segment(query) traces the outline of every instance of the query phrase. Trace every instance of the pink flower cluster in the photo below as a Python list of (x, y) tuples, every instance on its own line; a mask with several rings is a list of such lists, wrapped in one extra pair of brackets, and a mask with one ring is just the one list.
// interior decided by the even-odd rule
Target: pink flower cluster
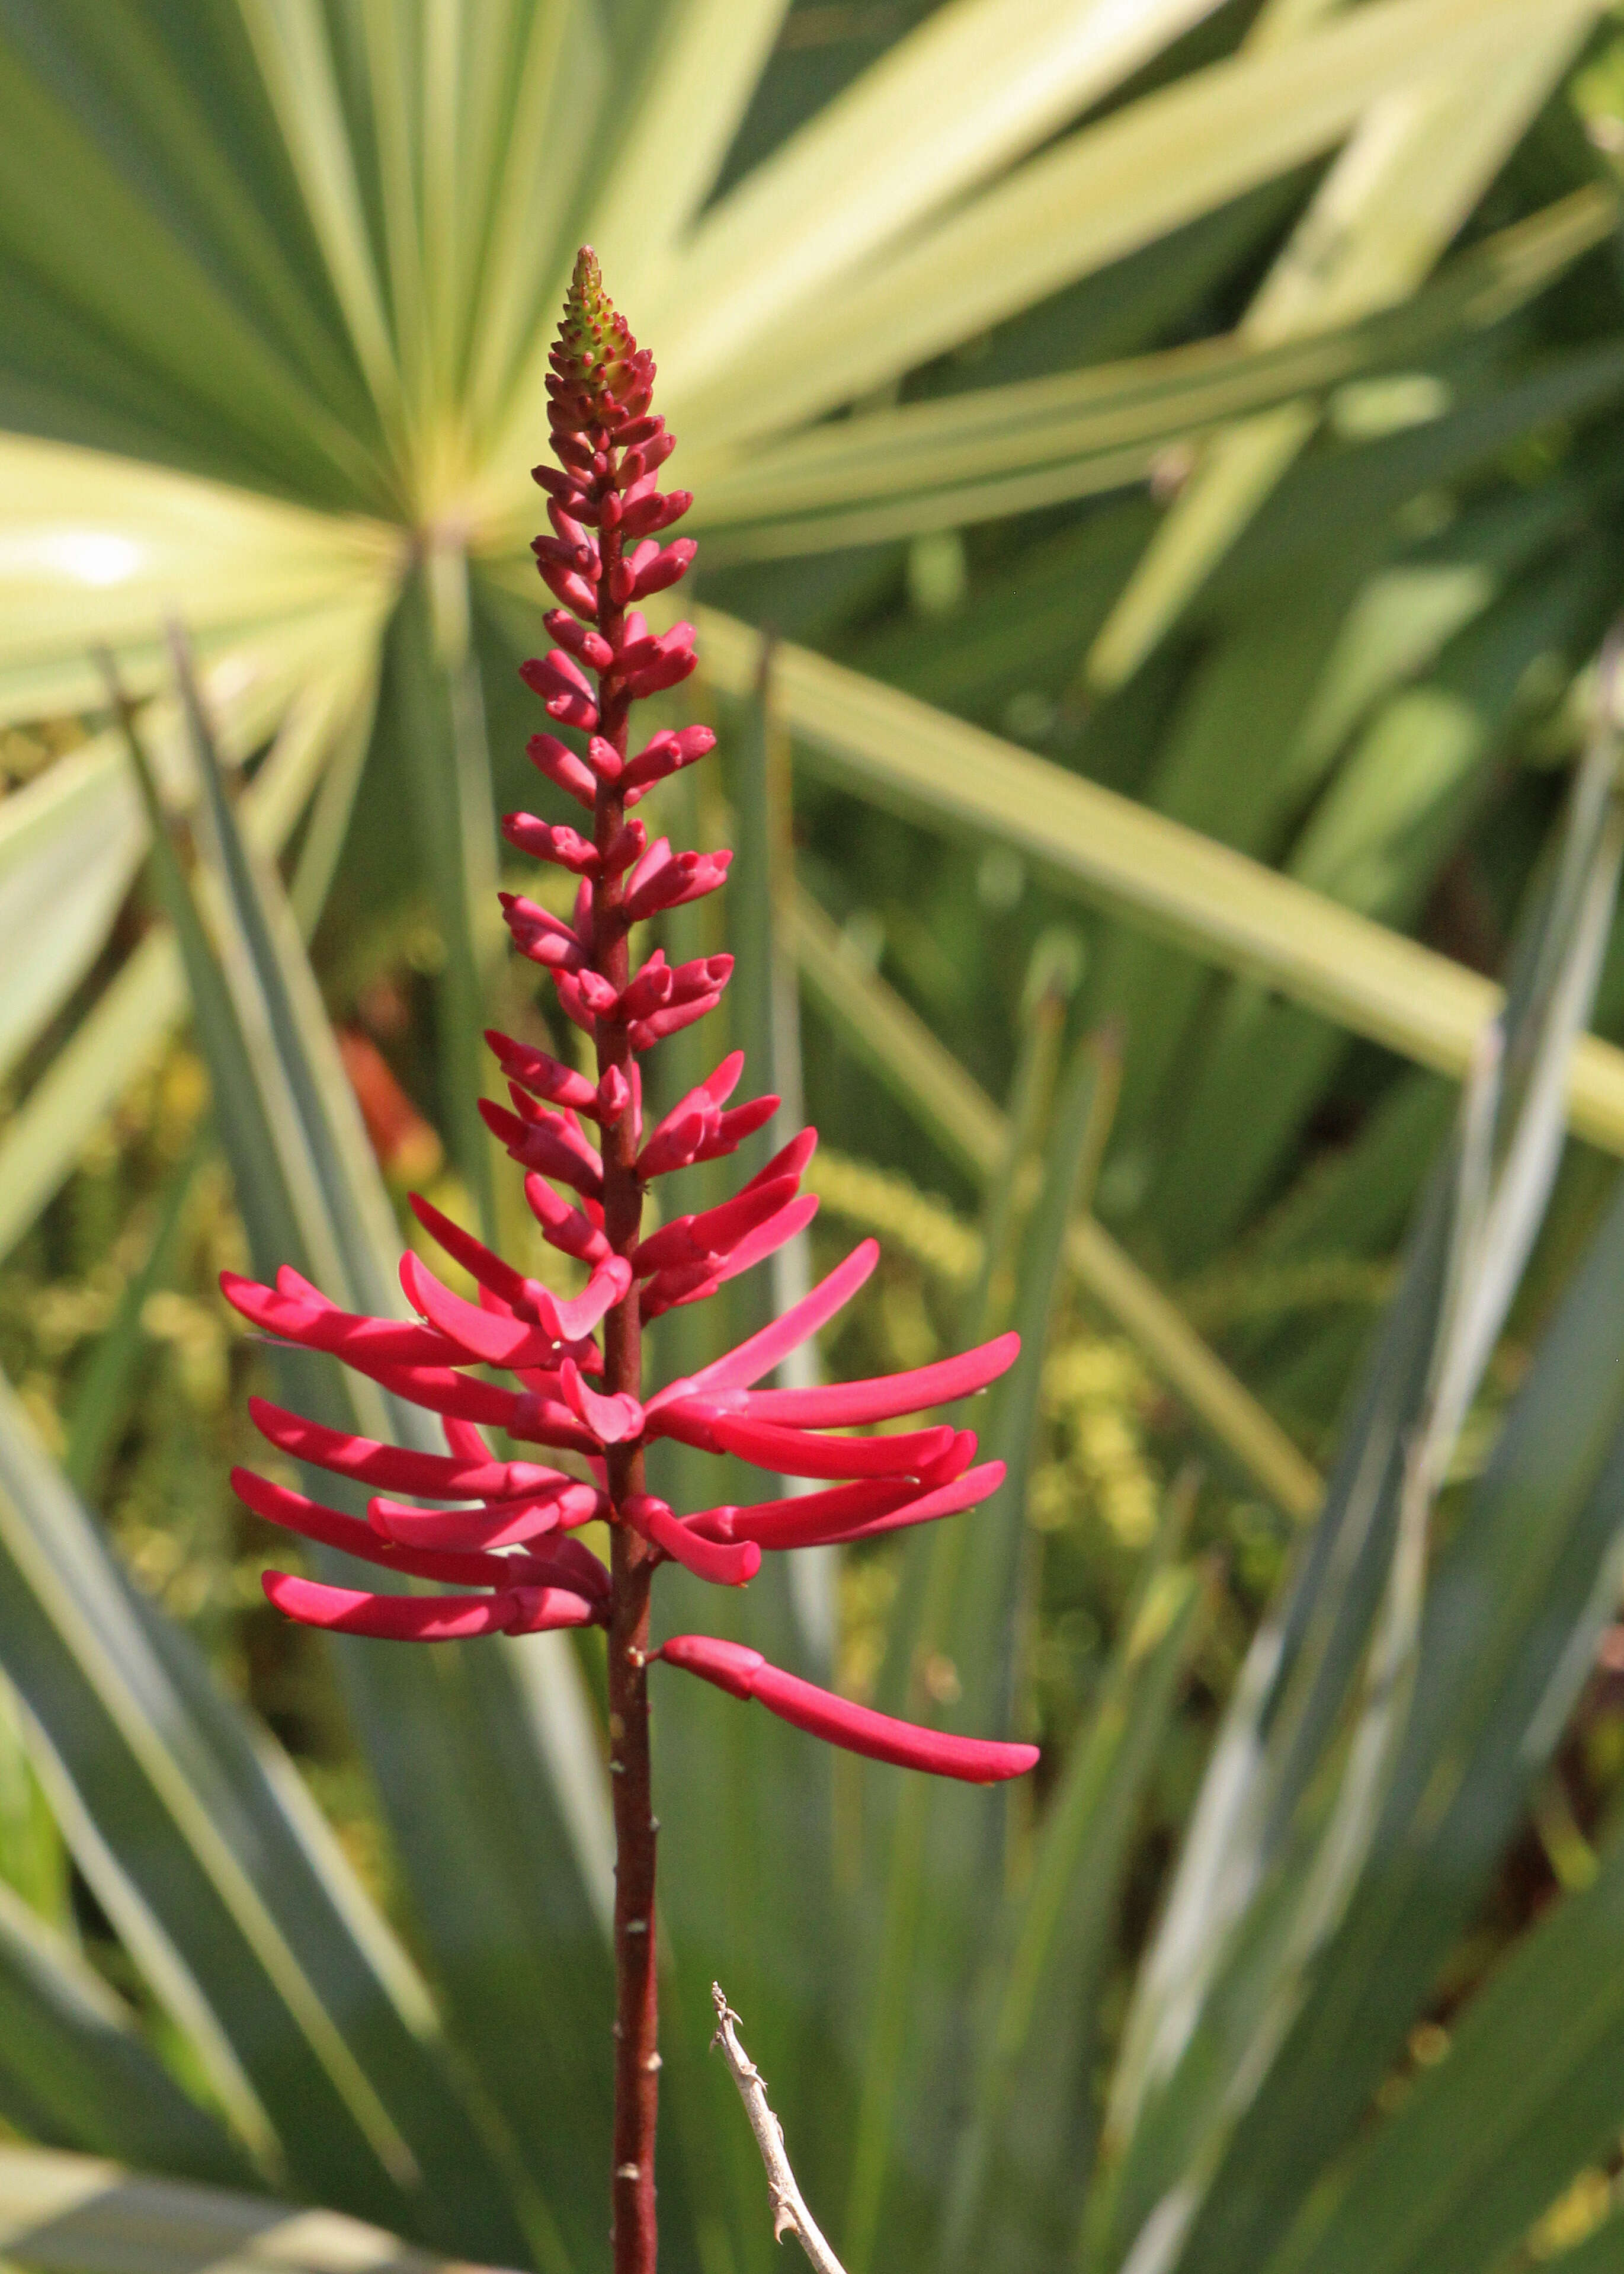
[[(267, 1520), (373, 1564), (459, 1590), (437, 1595), (370, 1593), (271, 1573), (266, 1593), (294, 1619), (354, 1635), (425, 1641), (612, 1623), (616, 1579), (576, 1533), (596, 1521), (635, 1536), (644, 1563), (670, 1560), (716, 1585), (748, 1585), (765, 1553), (861, 1539), (966, 1511), (998, 1487), (1002, 1464), (977, 1464), (975, 1435), (947, 1423), (866, 1433), (983, 1389), (1014, 1360), (1014, 1335), (915, 1372), (802, 1390), (762, 1385), (863, 1285), (878, 1257), (867, 1240), (786, 1314), (695, 1374), (643, 1395), (638, 1352), (643, 1322), (709, 1295), (803, 1231), (817, 1204), (800, 1188), (816, 1135), (799, 1134), (723, 1204), (642, 1231), (642, 1196), (657, 1178), (729, 1154), (774, 1115), (777, 1097), (730, 1104), (744, 1066), (736, 1051), (651, 1128), (643, 1126), (640, 1057), (716, 1006), (732, 972), (726, 955), (672, 966), (658, 947), (631, 968), (630, 930), (722, 885), (729, 854), (677, 851), (627, 812), (662, 780), (714, 747), (705, 727), (660, 732), (628, 756), (629, 704), (677, 685), (695, 666), (691, 625), (655, 636), (634, 604), (682, 577), (695, 547), (654, 541), (692, 502), (655, 486), (673, 440), (650, 409), (654, 367), (604, 297), (590, 254), (578, 265), (550, 381), (556, 467), (538, 468), (553, 531), (534, 543), (540, 574), (561, 605), (545, 618), (557, 646), (523, 671), (554, 722), (584, 738), (584, 755), (546, 731), (529, 745), (539, 772), (591, 816), (591, 834), (519, 812), (502, 823), (508, 844), (578, 878), (571, 921), (519, 894), (501, 901), (515, 945), (547, 974), (564, 1016), (591, 1040), (592, 1073), (500, 1033), (486, 1037), (507, 1081), (508, 1103), (480, 1101), (485, 1121), (517, 1163), (541, 1238), (587, 1269), (582, 1292), (567, 1299), (523, 1274), (421, 1199), (411, 1201), (420, 1224), (477, 1291), (470, 1302), (407, 1252), (400, 1278), (415, 1324), (349, 1314), (288, 1269), (272, 1288), (226, 1274), (229, 1299), (267, 1336), (334, 1357), (441, 1419), (447, 1451), (432, 1456), (335, 1432), (259, 1400), (252, 1408), (261, 1434), (284, 1456), (372, 1488), (365, 1521), (245, 1471), (233, 1480), (244, 1502)], [(1021, 1773), (1037, 1758), (1034, 1747), (951, 1736), (856, 1706), (770, 1665), (756, 1651), (710, 1637), (678, 1636), (648, 1653), (838, 1744), (878, 1758), (981, 1782)], [(679, 1514), (643, 1486), (641, 1450), (665, 1437), (819, 1487), (793, 1497)], [(560, 1459), (507, 1459), (492, 1450), (486, 1430)]]

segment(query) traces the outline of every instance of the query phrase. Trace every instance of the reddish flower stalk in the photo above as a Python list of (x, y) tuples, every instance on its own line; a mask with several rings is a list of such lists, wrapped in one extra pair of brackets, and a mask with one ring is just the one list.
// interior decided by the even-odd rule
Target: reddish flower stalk
[[(613, 2263), (616, 2274), (653, 2274), (656, 2260), (654, 2150), (658, 2069), (647, 1665), (661, 1659), (839, 1746), (878, 1759), (982, 1783), (1024, 1773), (1037, 1750), (921, 1728), (829, 1694), (731, 1641), (683, 1635), (650, 1649), (650, 1581), (667, 1559), (719, 1585), (747, 1585), (767, 1552), (870, 1536), (966, 1510), (1003, 1480), (1002, 1464), (974, 1465), (974, 1434), (944, 1425), (875, 1435), (829, 1434), (921, 1413), (984, 1388), (1014, 1360), (1015, 1335), (910, 1374), (808, 1390), (757, 1387), (858, 1291), (878, 1258), (867, 1240), (788, 1314), (708, 1367), (643, 1398), (641, 1333), (646, 1319), (706, 1296), (801, 1232), (817, 1205), (798, 1189), (816, 1135), (799, 1134), (728, 1201), (642, 1235), (643, 1191), (655, 1177), (731, 1153), (778, 1110), (776, 1096), (730, 1106), (744, 1063), (736, 1052), (647, 1133), (638, 1060), (655, 1043), (713, 1009), (732, 972), (726, 955), (672, 968), (659, 949), (631, 970), (631, 926), (718, 888), (731, 855), (673, 851), (627, 814), (658, 783), (714, 747), (708, 727), (660, 733), (628, 756), (631, 705), (687, 678), (695, 662), (688, 624), (656, 637), (633, 604), (680, 579), (695, 547), (653, 541), (692, 501), (655, 486), (673, 441), (650, 408), (654, 368), (605, 295), (592, 252), (578, 256), (548, 380), (556, 467), (538, 467), (553, 532), (534, 541), (540, 574), (562, 606), (545, 617), (558, 647), (522, 669), (553, 720), (586, 737), (585, 757), (545, 731), (529, 747), (538, 770), (591, 815), (591, 836), (521, 813), (503, 821), (510, 844), (580, 878), (571, 923), (521, 896), (502, 896), (515, 945), (549, 974), (563, 1011), (592, 1040), (597, 1079), (500, 1034), (486, 1037), (508, 1079), (510, 1108), (480, 1101), (485, 1121), (526, 1171), (525, 1193), (545, 1240), (589, 1267), (583, 1291), (566, 1300), (515, 1269), (420, 1199), (411, 1202), (423, 1227), (477, 1284), (477, 1301), (461, 1299), (408, 1252), (400, 1276), (417, 1324), (347, 1315), (287, 1268), (270, 1289), (228, 1274), (222, 1284), (239, 1312), (275, 1337), (327, 1353), (442, 1418), (447, 1453), (424, 1455), (332, 1431), (257, 1400), (251, 1411), (269, 1442), (302, 1463), (377, 1487), (366, 1523), (242, 1470), (236, 1488), (268, 1521), (398, 1573), (446, 1582), (461, 1592), (435, 1597), (350, 1590), (270, 1573), (267, 1594), (294, 1619), (352, 1634), (420, 1642), (595, 1624), (607, 1628), (610, 1760), (617, 1850)], [(794, 1498), (680, 1515), (646, 1489), (644, 1448), (661, 1436), (829, 1486)], [(492, 1453), (485, 1428), (574, 1457), (586, 1473)], [(572, 1534), (594, 1518), (610, 1525), (609, 1568)], [(471, 1370), (506, 1368), (518, 1387), (497, 1388)]]

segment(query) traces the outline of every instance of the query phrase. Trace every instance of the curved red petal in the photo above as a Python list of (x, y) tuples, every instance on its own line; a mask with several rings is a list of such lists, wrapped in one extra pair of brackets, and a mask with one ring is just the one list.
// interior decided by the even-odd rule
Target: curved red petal
[(455, 1363), (455, 1352), (441, 1336), (421, 1325), (348, 1314), (285, 1269), (279, 1276), (290, 1284), (274, 1291), (228, 1270), (219, 1275), (222, 1291), (237, 1312), (264, 1331), (298, 1346), (322, 1351), (364, 1369), (373, 1364)]
[(920, 1412), (982, 1389), (1008, 1369), (1019, 1352), (1019, 1336), (1012, 1331), (973, 1350), (911, 1371), (853, 1382), (804, 1389), (752, 1390), (744, 1411), (760, 1419), (803, 1427), (856, 1426)]
[(621, 1503), (621, 1512), (633, 1528), (686, 1569), (711, 1584), (736, 1586), (747, 1585), (761, 1567), (762, 1551), (754, 1542), (720, 1543), (693, 1532), (663, 1502), (650, 1495), (633, 1495)]
[(410, 1450), (327, 1427), (258, 1397), (249, 1398), (249, 1414), (267, 1441), (300, 1462), (383, 1489), (447, 1499), (515, 1498), (568, 1480), (558, 1470), (528, 1461), (508, 1462), (461, 1451), (447, 1456)]
[(640, 1434), (644, 1422), (644, 1411), (637, 1398), (625, 1392), (605, 1395), (595, 1391), (585, 1382), (574, 1361), (566, 1359), (559, 1373), (561, 1390), (568, 1407), (592, 1434), (601, 1446), (628, 1442)]
[[(765, 1423), (728, 1412), (708, 1412), (697, 1401), (696, 1421), (717, 1446), (763, 1467), (785, 1475), (838, 1479), (916, 1474), (954, 1446), (956, 1433), (946, 1427), (870, 1437), (826, 1437)], [(688, 1433), (673, 1423), (687, 1418), (683, 1407), (673, 1405), (660, 1414), (666, 1431), (688, 1441)]]
[(440, 1553), (402, 1543), (362, 1522), (239, 1467), (231, 1471), (231, 1485), (244, 1503), (263, 1518), (293, 1532), (399, 1573), (453, 1585), (510, 1590), (521, 1585), (572, 1583), (554, 1558), (513, 1558), (475, 1551)]
[[(685, 1394), (711, 1389), (749, 1387), (777, 1367), (788, 1353), (816, 1333), (856, 1293), (872, 1274), (879, 1257), (878, 1243), (870, 1238), (863, 1242), (787, 1313), (681, 1385), (672, 1385)], [(651, 1410), (659, 1406), (658, 1396), (650, 1402)]]
[(469, 1303), (442, 1285), (410, 1249), (400, 1259), (400, 1279), (409, 1301), (440, 1331), (476, 1359), (492, 1365), (514, 1367), (544, 1365), (557, 1356), (561, 1337), (545, 1327), (488, 1311)]
[(593, 1608), (582, 1596), (557, 1588), (518, 1588), (496, 1595), (428, 1597), (382, 1594), (336, 1587), (269, 1571), (263, 1577), (264, 1592), (274, 1605), (299, 1623), (331, 1630), (379, 1638), (429, 1642), (470, 1638), (494, 1632), (530, 1632), (545, 1628), (594, 1624)]
[(872, 1758), (974, 1783), (999, 1782), (1027, 1772), (1040, 1756), (1034, 1745), (963, 1737), (912, 1724), (846, 1700), (771, 1665), (760, 1653), (709, 1638), (681, 1636), (671, 1638), (653, 1655), (685, 1668), (741, 1698), (754, 1698), (786, 1721), (834, 1744)]

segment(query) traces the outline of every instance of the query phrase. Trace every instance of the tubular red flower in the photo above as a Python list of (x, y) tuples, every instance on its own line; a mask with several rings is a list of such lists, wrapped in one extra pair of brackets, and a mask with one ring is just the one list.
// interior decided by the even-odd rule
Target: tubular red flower
[(798, 1178), (789, 1175), (749, 1186), (712, 1209), (673, 1219), (638, 1246), (631, 1258), (632, 1269), (642, 1276), (676, 1264), (710, 1263), (731, 1253), (748, 1234), (764, 1223), (797, 1194)]
[(541, 772), (590, 811), (595, 802), (597, 786), (591, 772), (568, 748), (549, 734), (539, 733), (531, 737), (527, 746), (528, 755)]
[(644, 1424), (644, 1411), (639, 1400), (628, 1391), (603, 1395), (590, 1388), (574, 1362), (567, 1359), (560, 1370), (560, 1384), (565, 1402), (600, 1446), (628, 1442), (641, 1436)]
[(707, 1449), (729, 1451), (751, 1463), (785, 1475), (848, 1480), (867, 1476), (915, 1475), (953, 1446), (955, 1433), (944, 1427), (872, 1437), (827, 1437), (753, 1420), (748, 1414), (726, 1412), (696, 1400), (676, 1402), (664, 1408), (658, 1417), (660, 1432)]
[[(581, 1593), (583, 1577), (577, 1559), (546, 1552), (512, 1555), (473, 1550), (432, 1551), (376, 1531), (371, 1525), (238, 1466), (230, 1472), (231, 1486), (244, 1503), (264, 1519), (297, 1534), (401, 1573), (462, 1585), (508, 1590), (523, 1585), (566, 1585)], [(563, 1547), (578, 1547), (578, 1543), (559, 1543)]]
[(598, 1093), (596, 1085), (588, 1078), (542, 1051), (493, 1030), (486, 1030), (485, 1039), (507, 1076), (541, 1101), (589, 1114), (595, 1112)]
[(715, 735), (708, 727), (695, 726), (673, 732), (665, 730), (655, 735), (642, 751), (627, 762), (621, 779), (629, 805), (660, 780), (708, 754), (715, 746)]
[(597, 1201), (602, 1194), (601, 1169), (595, 1169), (580, 1145), (571, 1142), (568, 1132), (555, 1117), (523, 1118), (482, 1098), (477, 1106), (484, 1120), (515, 1160), (525, 1167), (572, 1186), (584, 1196)]
[(622, 1504), (622, 1513), (632, 1525), (666, 1555), (701, 1578), (713, 1584), (741, 1587), (756, 1576), (762, 1559), (762, 1549), (752, 1541), (718, 1542), (695, 1531), (675, 1516), (665, 1502), (648, 1495), (633, 1495)]
[(1019, 1339), (1012, 1331), (973, 1350), (907, 1373), (846, 1384), (833, 1384), (812, 1389), (756, 1391), (752, 1394), (749, 1411), (759, 1419), (808, 1427), (867, 1424), (918, 1412), (981, 1390), (1008, 1369), (1019, 1353)]
[(524, 1178), (525, 1197), (549, 1245), (564, 1253), (595, 1264), (610, 1253), (608, 1242), (598, 1223), (560, 1199), (539, 1175), (532, 1172)]
[(516, 1544), (597, 1520), (606, 1520), (611, 1513), (608, 1499), (597, 1487), (567, 1479), (545, 1494), (515, 1501), (492, 1501), (476, 1510), (419, 1510), (376, 1496), (369, 1504), (369, 1522), (386, 1538), (425, 1549), (495, 1548)]
[(654, 1655), (695, 1675), (741, 1699), (756, 1699), (783, 1720), (847, 1750), (886, 1762), (977, 1783), (995, 1783), (1027, 1772), (1039, 1758), (1036, 1746), (961, 1737), (911, 1724), (843, 1699), (771, 1666), (759, 1653), (725, 1640), (687, 1635), (670, 1638)]
[(593, 1607), (578, 1594), (553, 1587), (522, 1587), (492, 1595), (456, 1595), (434, 1598), (371, 1593), (308, 1581), (281, 1573), (266, 1572), (263, 1589), (272, 1604), (302, 1623), (357, 1636), (425, 1642), (465, 1639), (496, 1632), (522, 1634), (599, 1623)]
[(413, 1451), (326, 1427), (258, 1397), (249, 1398), (250, 1417), (267, 1441), (294, 1459), (386, 1490), (446, 1499), (486, 1500), (519, 1497), (568, 1480), (560, 1471), (530, 1462)]
[(734, 1536), (754, 1539), (769, 1551), (853, 1541), (963, 1513), (991, 1496), (1004, 1479), (1004, 1464), (996, 1461), (966, 1470), (954, 1480), (921, 1492), (916, 1485), (889, 1485), (884, 1488), (898, 1495), (894, 1505), (856, 1517), (848, 1513), (820, 1511), (813, 1504), (823, 1496), (816, 1495), (735, 1513)]

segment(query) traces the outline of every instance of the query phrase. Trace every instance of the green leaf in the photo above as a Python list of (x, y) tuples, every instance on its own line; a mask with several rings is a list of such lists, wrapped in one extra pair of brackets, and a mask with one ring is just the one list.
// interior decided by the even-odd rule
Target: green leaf
[[(714, 295), (695, 291), (688, 335), (667, 335), (666, 368), (690, 442), (704, 444), (783, 430), (851, 400), (1188, 220), (1330, 147), (1382, 96), (1465, 66), (1485, 69), (1516, 54), (1544, 19), (1530, 0), (1373, 0), (1300, 38), (1193, 71), (1066, 136), (853, 277), (836, 275), (750, 338), (732, 323), (710, 332)], [(763, 302), (769, 311), (784, 307), (798, 270), (789, 263), (789, 275)], [(906, 143), (888, 144), (898, 162)]]
[(139, 1269), (127, 1279), (112, 1317), (74, 1381), (67, 1417), (67, 1442), (63, 1459), (64, 1473), (74, 1490), (88, 1500), (96, 1499), (103, 1469), (127, 1420), (147, 1344), (142, 1317), (149, 1297), (169, 1281), (178, 1257), (186, 1208), (201, 1160), (212, 1143), (212, 1132), (205, 1122), (166, 1180), (161, 1193), (151, 1239)]
[[(1402, 1294), (1391, 1310), (1327, 1490), (1325, 1510), (1283, 1608), (1259, 1632), (1232, 1701), (1162, 1925), (1142, 1974), (1113, 2093), (1112, 2133), (1122, 2162), (1112, 2218), (1119, 2242), (1168, 2263), (1252, 2263), (1262, 2248), (1253, 2221), (1289, 2219), (1320, 2169), (1304, 2141), (1333, 2142), (1374, 2086), (1392, 2032), (1342, 2037), (1319, 2095), (1301, 2073), (1302, 2047), (1325, 2048), (1337, 2006), (1328, 1990), (1367, 1894), (1393, 1871), (1394, 1819), (1447, 1652), (1420, 1627), (1420, 1570), (1427, 1508), (1510, 1299), (1554, 1172), (1560, 1141), (1556, 1119), (1567, 1042), (1589, 1005), (1613, 907), (1621, 838), (1610, 722), (1601, 725), (1576, 788), (1560, 863), (1521, 948), (1506, 1026), (1503, 1083), (1498, 1046), (1486, 1050), (1466, 1103), (1450, 1195), (1440, 1174), (1422, 1215)], [(1617, 1422), (1614, 1368), (1600, 1397), (1557, 1335), (1521, 1397), (1478, 1501), (1491, 1507), (1501, 1464), (1513, 1475), (1534, 1437), (1543, 1475), (1567, 1460), (1572, 1492), (1554, 1495), (1566, 1514), (1584, 1495)], [(1429, 1885), (1426, 1921), (1405, 1919), (1404, 1962), (1340, 1977), (1380, 2000), (1396, 1992), (1409, 2021), (1443, 1947), (1429, 1940), (1445, 1909)], [(1468, 1596), (1515, 1653), (1523, 1638), (1513, 1595), (1473, 1576)], [(1548, 1616), (1533, 1630), (1546, 1657), (1536, 1687), (1547, 1697), (1555, 1666), (1585, 1645)], [(1500, 1660), (1485, 1632), (1463, 1672), (1484, 1708)], [(1493, 1753), (1493, 1773), (1520, 1777), (1539, 1755), (1527, 1736)], [(1471, 1741), (1452, 1751), (1426, 1751), (1421, 1784), (1448, 1758), (1451, 1777), (1467, 1765)], [(1435, 1816), (1447, 1804), (1435, 1781), (1425, 1802), (1412, 1781), (1409, 1807)], [(1598, 1585), (1593, 1550), (1583, 1574), (1581, 1604)], [(1552, 1434), (1549, 1400), (1564, 1410)]]
[(957, 2155), (944, 2267), (1013, 2267), (1059, 2262), (1074, 2236), (1096, 2128), (1090, 2069), (1098, 2030), (1097, 2000), (1109, 1960), (1138, 1812), (1168, 1734), (1182, 1680), (1200, 1631), (1203, 1596), (1197, 1571), (1170, 1560), (1178, 1542), (1173, 1506), (1139, 1583), (1086, 1731), (1080, 1735), (1038, 1835), (1029, 1883), (1013, 1923), (1007, 1961), (998, 1969), (972, 2123)]
[[(1242, 320), (1242, 335), (1259, 343), (1289, 337), (1411, 294), (1504, 163), (1596, 17), (1587, 4), (1550, 12), (1511, 57), (1496, 59), (1488, 71), (1453, 72), (1400, 103), (1373, 106), (1316, 193)], [(1314, 430), (1315, 415), (1304, 406), (1243, 422), (1212, 441), (1090, 651), (1085, 667), (1091, 683), (1101, 689), (1121, 684), (1176, 621), (1184, 605)]]
[(458, 2190), (485, 2159), (455, 2098), (425, 1993), (277, 1749), (215, 1690), (189, 1639), (135, 1594), (66, 1485), (44, 1457), (13, 1395), (0, 1385), (0, 1657), (26, 1705), (48, 1792), (79, 1865), (135, 1958), (200, 2053), (216, 2091), (262, 2161), (283, 2160), (292, 2183), (319, 2198), (375, 2208), (423, 2231), (515, 2233), (487, 2194), (451, 2210)]
[(63, 1933), (48, 1926), (11, 1888), (0, 1884), (0, 2105), (7, 2121), (42, 2142), (134, 2161), (158, 2172), (251, 2187), (255, 2175), (242, 2147), (183, 2092), (139, 2035), (132, 2014)]
[[(1029, 1028), (1011, 1103), (1011, 1138), (1003, 1176), (989, 1186), (989, 1255), (983, 1285), (970, 1300), (974, 1331), (1002, 1321), (1010, 1294), (1000, 1266), (1018, 1256), (1012, 1318), (1022, 1337), (1020, 1358), (998, 1386), (981, 1452), (1008, 1465), (1004, 1485), (969, 1517), (909, 1538), (876, 1699), (887, 1710), (964, 1733), (1000, 1736), (1012, 1725), (1029, 1566), (1025, 1499), (1034, 1450), (1040, 1377), (1060, 1268), (1062, 1231), (1078, 1191), (1093, 1172), (1114, 1086), (1107, 1057), (1091, 1037), (1076, 1047), (1056, 1089), (1055, 1065), (1065, 999), (1040, 968), (1028, 1005)], [(863, 2274), (894, 2221), (938, 2221), (945, 2204), (929, 2201), (951, 2175), (943, 2164), (966, 2042), (968, 2003), (996, 1916), (1009, 1796), (911, 1777), (876, 1794), (884, 1919), (873, 1972), (862, 2087), (844, 2237), (848, 2263)], [(1004, 1206), (1034, 1148), (1041, 1148), (1041, 1186), (1027, 1219)], [(910, 2127), (935, 2142), (925, 2173), (904, 2150), (904, 2110)]]
[[(1018, 847), (1063, 889), (1120, 909), (1221, 967), (1250, 974), (1352, 1030), (1440, 1071), (1462, 1074), (1480, 1031), (1501, 998), (1492, 983), (1202, 836), (929, 706), (786, 643), (778, 653), (777, 684), (786, 721), (816, 772), (906, 816), (979, 842), (989, 838)], [(1571, 1126), (1607, 1150), (1624, 1151), (1624, 1052), (1586, 1035), (1575, 1050), (1568, 1097)], [(708, 667), (719, 688), (742, 693), (757, 636), (723, 616), (695, 611)]]
[(1255, 343), (1235, 334), (1115, 364), (881, 410), (812, 427), (743, 455), (686, 467), (685, 478), (698, 484), (691, 526), (718, 531), (706, 559), (793, 553), (870, 541), (924, 528), (952, 527), (1142, 480), (1162, 449), (1250, 409), (1323, 391), (1358, 373), (1424, 360), (1459, 328), (1498, 319), (1615, 227), (1614, 201), (1600, 189), (1580, 191), (1466, 254), (1440, 283), (1392, 311), (1327, 328), (1304, 342)]
[[(1624, 2110), (1620, 2064), (1624, 2047), (1620, 1954), (1624, 1946), (1624, 1844), (1614, 1840), (1592, 1887), (1554, 1906), (1515, 1947), (1452, 2030), (1447, 2058), (1421, 2076), (1402, 2108), (1337, 2177), (1335, 2196), (1274, 2263), (1306, 2274), (1472, 2274), (1498, 2265), (1583, 2165), (1608, 2158)], [(1624, 1469), (1615, 1449), (1605, 1484), (1615, 1544), (1624, 1513)], [(1616, 1587), (1620, 1558), (1614, 1544), (1606, 1577)], [(1595, 2254), (1605, 2265), (1618, 2245), (1614, 2236)], [(1583, 2250), (1560, 2263), (1583, 2265)]]
[[(260, 483), (342, 508), (373, 505), (388, 493), (376, 455), (309, 380), (299, 364), (196, 253), (160, 204), (123, 176), (108, 145), (36, 75), (15, 32), (0, 27), (0, 269), (19, 275), (25, 290), (44, 280), (63, 328), (107, 344), (169, 395), (169, 430), (191, 429), (191, 461), (211, 461), (230, 478), (257, 471)], [(12, 342), (13, 368), (32, 380), (46, 362), (37, 327)], [(240, 273), (245, 249), (240, 237), (223, 265)]]
[(500, 951), (500, 921), (495, 900), (495, 832), (478, 679), (467, 649), (465, 570), (460, 556), (447, 556), (440, 566), (441, 583), (452, 590), (436, 615), (432, 571), (421, 571), (408, 586), (391, 627), (379, 732), (380, 753), (398, 750), (444, 962), (435, 990), (435, 1055), (440, 1078), (440, 1108), (458, 1165), (476, 1200), (488, 1237), (495, 1226), (491, 1144), (476, 1105), (486, 1068), (483, 1035), (487, 974)]

